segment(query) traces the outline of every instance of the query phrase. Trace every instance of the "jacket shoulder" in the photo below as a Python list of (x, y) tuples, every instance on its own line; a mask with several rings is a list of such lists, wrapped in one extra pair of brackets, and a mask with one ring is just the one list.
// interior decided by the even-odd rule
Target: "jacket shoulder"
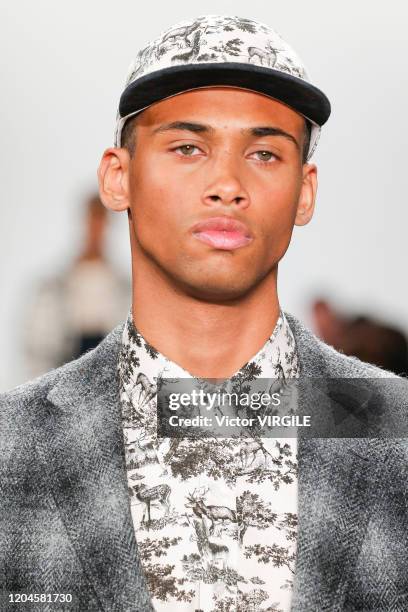
[(331, 377), (341, 378), (345, 377), (366, 378), (400, 378), (394, 373), (378, 366), (362, 361), (356, 357), (346, 355), (340, 352), (330, 345), (315, 337), (315, 340), (318, 345)]
[(78, 380), (87, 376), (87, 372), (92, 368), (93, 358), (97, 349), (93, 349), (81, 357), (18, 386), (0, 395), (0, 443), (7, 447), (22, 440), (26, 445), (42, 431), (44, 420), (48, 417), (48, 412), (53, 410), (53, 404), (48, 399), (48, 395), (53, 388), (62, 382), (74, 378)]
[(11, 406), (22, 407), (30, 403), (34, 400), (43, 397), (57, 380), (60, 372), (60, 371), (67, 366), (60, 366), (62, 367), (50, 371), (29, 381), (19, 385), (12, 389), (0, 394), (0, 400), (1, 414), (3, 414), (6, 409)]
[(123, 330), (123, 323), (108, 334), (102, 342), (95, 348), (89, 351), (80, 357), (16, 387), (0, 394), (0, 418), (3, 417), (5, 410), (15, 408), (21, 410), (36, 402), (45, 400), (49, 392), (55, 385), (61, 381), (77, 378), (79, 380), (88, 374), (90, 370), (97, 368), (110, 368), (114, 366), (118, 351), (121, 334)]
[[(84, 361), (84, 356), (45, 373), (14, 388), (0, 394), (0, 415), (9, 408), (15, 407), (21, 409), (29, 405), (33, 402), (40, 401), (47, 396), (48, 392), (57, 382), (63, 376), (74, 371), (82, 365)], [(85, 356), (87, 357), (92, 351)]]

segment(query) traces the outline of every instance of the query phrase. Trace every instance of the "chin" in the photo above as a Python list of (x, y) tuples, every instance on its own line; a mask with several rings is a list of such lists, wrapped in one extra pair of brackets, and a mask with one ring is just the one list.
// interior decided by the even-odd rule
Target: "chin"
[(243, 278), (242, 273), (239, 278), (229, 276), (214, 278), (207, 275), (193, 279), (189, 278), (182, 281), (184, 291), (193, 297), (204, 301), (213, 302), (235, 301), (244, 297), (258, 284), (256, 279)]
[(266, 265), (265, 261), (259, 261), (260, 258), (252, 257), (252, 261), (231, 261), (230, 254), (228, 258), (223, 257), (203, 260), (198, 260), (190, 256), (185, 255), (181, 258), (176, 258), (172, 260), (159, 258), (153, 258), (172, 286), (176, 286), (182, 293), (203, 301), (216, 302), (237, 301), (244, 298), (259, 285), (272, 270), (274, 265)]

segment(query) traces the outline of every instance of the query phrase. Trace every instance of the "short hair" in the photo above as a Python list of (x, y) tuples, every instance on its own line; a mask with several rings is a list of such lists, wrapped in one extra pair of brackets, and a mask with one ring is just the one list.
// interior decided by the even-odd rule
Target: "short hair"
[(121, 147), (122, 147), (128, 150), (130, 157), (133, 157), (135, 150), (136, 141), (135, 140), (135, 134), (136, 130), (134, 129), (138, 118), (138, 113), (126, 121), (121, 133)]
[[(135, 134), (135, 127), (138, 117), (137, 113), (126, 122), (123, 128), (121, 136), (121, 146), (127, 149), (131, 158), (134, 155), (136, 143)], [(310, 145), (311, 133), (311, 123), (305, 118), (304, 125), (304, 140), (302, 154), (302, 164), (306, 164)]]

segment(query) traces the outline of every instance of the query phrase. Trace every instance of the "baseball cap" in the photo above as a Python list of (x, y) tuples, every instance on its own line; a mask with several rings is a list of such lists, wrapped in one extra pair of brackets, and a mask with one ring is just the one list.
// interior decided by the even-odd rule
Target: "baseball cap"
[(321, 127), (329, 118), (331, 110), (330, 102), (324, 93), (312, 83), (304, 65), (296, 53), (274, 29), (251, 19), (233, 16), (206, 15), (178, 23), (161, 33), (159, 37), (140, 50), (130, 68), (123, 93), (120, 98), (115, 136), (115, 146), (121, 146), (121, 134), (127, 120), (156, 102), (197, 88), (222, 86), (236, 87), (267, 95), (287, 105), (307, 119), (311, 126), (311, 136), (307, 160), (311, 158), (320, 137)]

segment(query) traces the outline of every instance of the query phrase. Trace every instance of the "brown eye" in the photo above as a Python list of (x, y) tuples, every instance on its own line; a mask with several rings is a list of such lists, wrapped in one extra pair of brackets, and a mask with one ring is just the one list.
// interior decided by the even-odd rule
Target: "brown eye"
[(274, 157), (275, 157), (273, 153), (269, 151), (258, 151), (254, 154), (257, 155), (259, 160), (262, 161), (269, 161)]
[(187, 145), (182, 145), (177, 148), (183, 155), (188, 156), (192, 156), (193, 152), (198, 148), (196, 146), (189, 144), (185, 144)]

